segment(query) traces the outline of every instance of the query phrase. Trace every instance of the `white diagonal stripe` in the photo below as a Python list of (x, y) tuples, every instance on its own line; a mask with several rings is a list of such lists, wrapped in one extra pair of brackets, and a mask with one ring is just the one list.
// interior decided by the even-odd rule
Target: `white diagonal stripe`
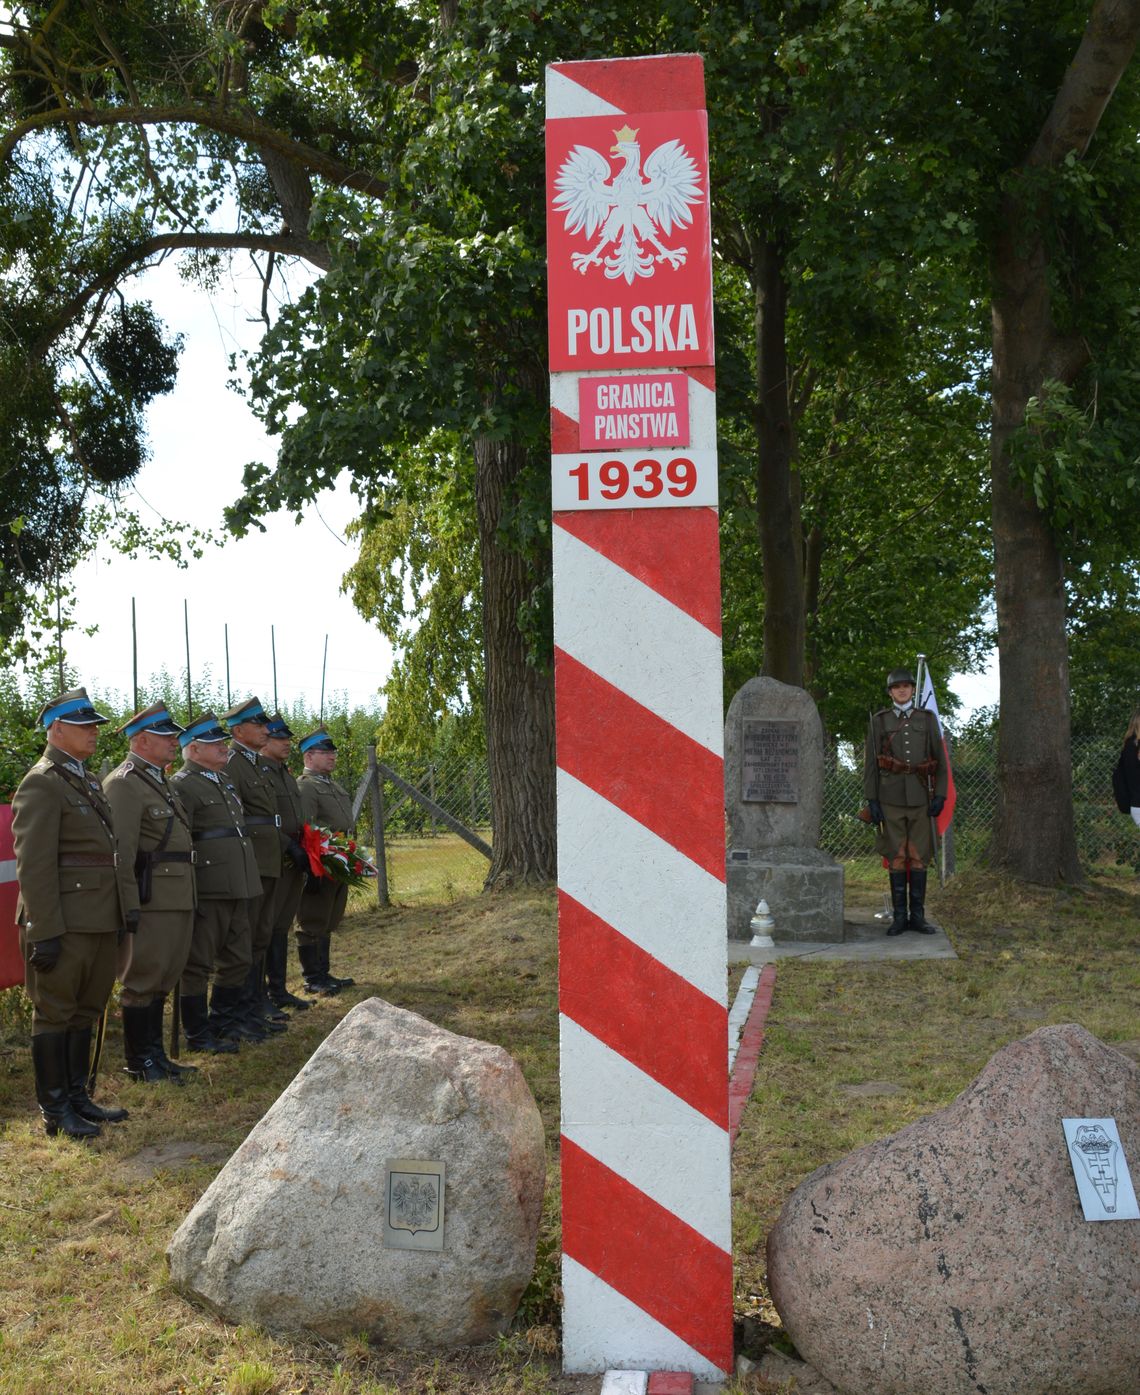
[(616, 114), (622, 114), (622, 109), (611, 104), (551, 66), (546, 67), (546, 116), (548, 120), (575, 117)]
[(724, 883), (561, 768), (557, 772), (558, 830), (558, 877), (559, 887), (606, 923), (724, 1007), (727, 1001), (726, 889)]
[[(564, 1014), (559, 1022), (562, 1069), (562, 1133), (579, 1147), (726, 1252), (732, 1247), (728, 1180), (730, 1159), (728, 1133)], [(667, 1033), (670, 1024), (662, 1022), (659, 1030)]]
[(565, 1299), (563, 1314), (563, 1349), (567, 1370), (578, 1372), (603, 1372), (615, 1366), (686, 1371), (708, 1381), (722, 1380), (725, 1373), (717, 1370), (705, 1356), (568, 1255), (562, 1255), (562, 1276)]
[(721, 637), (561, 527), (554, 526), (555, 643), (584, 666), (719, 757), (723, 755), (722, 676)]

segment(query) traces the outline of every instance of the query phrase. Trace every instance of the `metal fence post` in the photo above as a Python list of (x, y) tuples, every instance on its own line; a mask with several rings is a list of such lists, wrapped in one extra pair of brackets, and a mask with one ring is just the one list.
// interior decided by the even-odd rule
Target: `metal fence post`
[(384, 824), (384, 810), (383, 789), (378, 770), (376, 746), (371, 742), (368, 747), (368, 775), (372, 807), (377, 873), (377, 898), (379, 907), (388, 907), (390, 903), (386, 864), (386, 854)]

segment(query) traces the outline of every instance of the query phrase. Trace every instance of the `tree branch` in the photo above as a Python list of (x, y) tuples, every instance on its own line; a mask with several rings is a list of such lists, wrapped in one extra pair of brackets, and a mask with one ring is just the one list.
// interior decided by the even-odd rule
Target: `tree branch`
[(122, 125), (147, 125), (180, 124), (197, 126), (239, 139), (276, 154), (335, 185), (379, 198), (388, 190), (385, 182), (305, 143), (294, 140), (272, 125), (251, 114), (193, 104), (153, 107), (118, 107), (111, 109), (88, 109), (64, 106), (29, 117), (12, 128), (0, 143), (0, 166), (6, 164), (19, 143), (28, 135), (58, 125), (92, 127)]
[(31, 355), (38, 358), (45, 356), (52, 346), (78, 319), (92, 300), (106, 292), (134, 267), (138, 267), (157, 254), (180, 250), (241, 250), (264, 251), (280, 255), (299, 256), (311, 261), (306, 249), (319, 246), (306, 238), (286, 233), (274, 235), (207, 233), (170, 233), (147, 238), (126, 249), (107, 267), (65, 305), (30, 349)]
[(1140, 34), (1140, 0), (1096, 0), (1078, 50), (1063, 79), (1055, 101), (1026, 162), (1029, 166), (1056, 166), (1069, 154), (1084, 155), (1120, 78), (1132, 57)]

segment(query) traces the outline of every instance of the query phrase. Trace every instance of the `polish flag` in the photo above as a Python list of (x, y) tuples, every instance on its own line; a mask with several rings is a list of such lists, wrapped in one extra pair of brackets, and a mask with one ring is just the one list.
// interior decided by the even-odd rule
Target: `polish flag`
[(956, 790), (949, 753), (941, 721), (935, 692), (928, 667), (923, 668), (923, 684), (918, 705), (933, 713), (939, 730), (948, 777), (946, 800), (942, 811), (935, 820), (935, 826), (939, 837), (944, 836), (946, 829), (950, 826), (956, 804)]

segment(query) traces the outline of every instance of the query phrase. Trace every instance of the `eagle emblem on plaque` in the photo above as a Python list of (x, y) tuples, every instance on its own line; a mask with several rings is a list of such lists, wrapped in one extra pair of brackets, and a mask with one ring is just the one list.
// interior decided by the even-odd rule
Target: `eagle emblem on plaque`
[(657, 146), (642, 163), (638, 132), (627, 125), (614, 131), (615, 143), (609, 153), (624, 162), (616, 174), (603, 153), (587, 145), (575, 145), (563, 163), (555, 179), (554, 211), (564, 215), (566, 232), (597, 239), (590, 251), (571, 254), (572, 268), (585, 275), (592, 266), (601, 266), (607, 279), (623, 279), (631, 286), (637, 277), (652, 277), (663, 261), (673, 268), (683, 266), (688, 254), (686, 246), (666, 246), (662, 238), (693, 223), (692, 209), (703, 201), (699, 167), (679, 140), (669, 140)]

